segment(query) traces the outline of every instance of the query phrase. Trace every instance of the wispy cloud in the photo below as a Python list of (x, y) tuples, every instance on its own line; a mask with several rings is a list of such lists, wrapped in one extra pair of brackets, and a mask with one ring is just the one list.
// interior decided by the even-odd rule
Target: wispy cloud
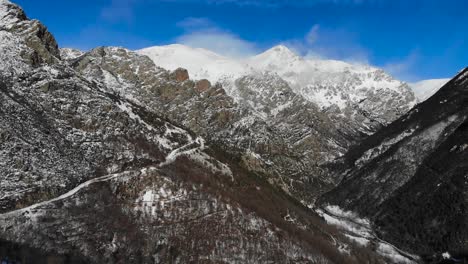
[(178, 26), (184, 29), (184, 34), (176, 38), (176, 42), (193, 47), (207, 49), (222, 55), (235, 58), (244, 57), (255, 54), (257, 52), (257, 48), (255, 44), (243, 39), (237, 35), (226, 30), (222, 29), (209, 19), (189, 17), (177, 23)]
[(135, 14), (135, 6), (142, 0), (111, 0), (111, 2), (101, 10), (101, 18), (109, 22), (115, 23), (122, 22), (126, 23), (130, 23), (134, 20)]
[[(360, 44), (357, 34), (351, 33), (345, 28), (334, 28), (334, 29), (323, 27), (318, 24), (314, 24), (309, 31), (304, 33), (303, 37), (294, 39), (289, 39), (275, 43), (271, 43), (271, 46), (282, 44), (287, 46), (298, 53), (309, 58), (332, 59), (342, 60), (355, 63), (362, 63), (367, 64), (369, 61), (370, 52)], [(175, 39), (176, 42), (193, 47), (204, 48), (225, 56), (232, 57), (244, 57), (256, 54), (261, 51), (257, 44), (244, 39), (228, 30), (220, 28), (212, 21), (206, 18), (190, 17), (176, 24), (184, 29), (184, 33)]]
[(334, 59), (357, 63), (363, 63), (367, 64), (369, 62), (370, 52), (364, 46), (360, 44), (359, 35), (344, 27), (338, 27), (330, 28), (324, 27), (318, 24), (314, 24), (309, 31), (305, 33), (304, 37), (290, 40), (285, 40), (283, 43), (302, 55), (312, 58), (329, 59)]
[[(271, 47), (277, 44), (283, 44), (305, 57), (319, 59), (333, 59), (360, 64), (372, 64), (372, 55), (371, 51), (361, 44), (360, 37), (358, 33), (347, 27), (339, 27), (329, 28), (315, 23), (302, 37), (294, 39), (289, 39), (276, 43), (271, 43)], [(260, 52), (259, 46), (252, 42), (246, 40), (237, 35), (219, 27), (212, 21), (206, 18), (201, 18), (189, 17), (176, 24), (184, 30), (184, 34), (176, 38), (176, 42), (193, 47), (203, 48), (228, 57), (244, 57), (256, 54)], [(421, 79), (413, 73), (416, 72), (415, 68), (420, 61), (420, 53), (416, 50), (412, 50), (405, 58), (398, 60), (392, 60), (385, 64), (375, 66), (380, 67), (392, 75), (402, 80), (410, 82)]]
[(408, 55), (401, 59), (391, 61), (382, 66), (383, 69), (392, 75), (402, 80), (413, 82), (419, 80), (421, 78), (413, 73), (416, 72), (415, 69), (420, 61), (421, 56), (417, 50), (411, 50)]
[(212, 28), (217, 27), (212, 21), (206, 18), (200, 17), (188, 17), (183, 20), (178, 22), (177, 26), (184, 29), (185, 30), (195, 30), (203, 28)]
[(299, 7), (308, 6), (312, 6), (320, 4), (348, 5), (374, 4), (381, 2), (385, 0), (158, 0), (164, 2), (175, 2), (196, 3), (217, 5), (226, 4), (234, 4), (240, 6), (252, 6), (270, 8), (277, 8), (287, 6), (295, 6)]
[(306, 36), (305, 39), (306, 43), (310, 45), (312, 45), (318, 40), (319, 36), (320, 25), (319, 24), (315, 24), (309, 31)]

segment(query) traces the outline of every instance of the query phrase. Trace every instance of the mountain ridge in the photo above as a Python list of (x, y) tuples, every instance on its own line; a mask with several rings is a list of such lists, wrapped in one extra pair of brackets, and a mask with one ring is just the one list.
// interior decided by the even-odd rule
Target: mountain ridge
[(213, 83), (220, 82), (229, 96), (233, 97), (236, 102), (241, 101), (237, 93), (236, 80), (245, 76), (262, 74), (266, 72), (276, 74), (282, 79), (287, 82), (294, 92), (308, 101), (317, 105), (325, 112), (334, 117), (346, 116), (362, 133), (371, 134), (377, 129), (389, 123), (408, 110), (416, 104), (416, 100), (408, 85), (394, 79), (383, 71), (369, 66), (355, 65), (339, 61), (329, 60), (312, 60), (300, 57), (285, 46), (277, 46), (255, 56), (239, 59), (231, 59), (217, 55), (213, 58), (212, 56), (205, 56), (205, 52), (214, 53), (200, 49), (195, 49), (178, 44), (169, 46), (153, 47), (137, 51), (137, 53), (150, 57), (156, 65), (174, 71), (176, 67), (183, 67), (187, 69), (193, 79), (207, 79)]

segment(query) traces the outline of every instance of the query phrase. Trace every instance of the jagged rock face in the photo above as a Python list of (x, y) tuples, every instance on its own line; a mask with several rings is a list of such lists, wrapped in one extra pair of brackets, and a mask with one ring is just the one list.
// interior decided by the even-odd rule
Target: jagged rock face
[(211, 84), (208, 80), (204, 79), (197, 81), (196, 84), (195, 89), (200, 93), (204, 92), (210, 89), (211, 88)]
[[(9, 37), (0, 43), (0, 50), (7, 52), (8, 66), (17, 66), (15, 71), (1, 70), (0, 86), (0, 254), (4, 252), (4, 241), (18, 245), (24, 250), (18, 258), (36, 255), (35, 263), (183, 263), (197, 262), (214, 263), (348, 263), (377, 262), (379, 258), (355, 246), (290, 196), (267, 183), (268, 173), (260, 174), (241, 165), (245, 157), (223, 150), (230, 146), (219, 143), (208, 146), (202, 137), (158, 114), (164, 110), (174, 120), (186, 120), (187, 106), (206, 106), (221, 110), (209, 121), (215, 127), (231, 126), (230, 119), (240, 117), (239, 110), (218, 84), (201, 94), (194, 89), (195, 83), (189, 80), (180, 83), (171, 78), (171, 73), (155, 68), (151, 60), (122, 49), (99, 48), (81, 56), (62, 61), (53, 49), (47, 49), (45, 44), (51, 40), (47, 34), (38, 34), (39, 46), (27, 45), (29, 34), (2, 28), (0, 33)], [(23, 59), (24, 52), (40, 54), (52, 60), (33, 61)], [(0, 0), (0, 10), (7, 13), (16, 12), (17, 7), (4, 0)], [(347, 244), (346, 253), (340, 253), (334, 243)], [(114, 63), (106, 54), (116, 55), (119, 64)], [(207, 104), (201, 104), (201, 97), (210, 98)], [(27, 25), (29, 20), (20, 20), (20, 24)], [(177, 115), (176, 111), (186, 108)], [(253, 168), (256, 162), (249, 162)]]
[(223, 89), (219, 85), (210, 87), (205, 93), (201, 94), (196, 91), (196, 84), (190, 80), (180, 83), (175, 77), (177, 73), (166, 71), (160, 68), (156, 68), (153, 62), (148, 58), (125, 49), (108, 47), (110, 48), (98, 48), (93, 50), (76, 60), (70, 61), (72, 67), (81, 72), (91, 81), (99, 81), (109, 88), (109, 92), (115, 92), (135, 101), (146, 105), (167, 117), (194, 130), (198, 134), (207, 135), (207, 128), (212, 127), (217, 130), (227, 129), (230, 122), (239, 118), (232, 99), (226, 95)]
[(235, 82), (238, 89), (236, 96), (241, 99), (239, 104), (248, 109), (259, 119), (263, 120), (281, 136), (276, 140), (270, 139), (267, 150), (257, 151), (270, 162), (280, 165), (278, 169), (281, 175), (286, 176), (281, 178), (281, 185), (286, 190), (299, 194), (300, 199), (311, 202), (317, 194), (333, 185), (335, 179), (328, 177), (327, 171), (321, 166), (339, 157), (344, 152), (351, 142), (344, 135), (358, 135), (357, 131), (345, 131), (348, 133), (340, 133), (331, 119), (320, 111), (317, 106), (294, 93), (287, 83), (274, 74), (257, 74), (240, 78)]
[(334, 184), (334, 179), (328, 178), (323, 165), (340, 156), (353, 141), (349, 139), (353, 134), (359, 139), (359, 132), (344, 129), (340, 132), (329, 118), (325, 115), (312, 103), (293, 93), (288, 84), (272, 74), (249, 75), (236, 81), (240, 88), (237, 96), (243, 98), (242, 103), (235, 103), (219, 84), (210, 87), (206, 82), (207, 91), (199, 92), (200, 82), (185, 81), (181, 84), (173, 78), (174, 74), (156, 67), (149, 58), (121, 48), (99, 48), (89, 52), (77, 59), (69, 61), (73, 67), (83, 73), (91, 81), (99, 81), (109, 88), (109, 92), (116, 92), (129, 99), (143, 104), (173, 121), (183, 125), (210, 140), (226, 146), (228, 152), (242, 154), (246, 165), (268, 175), (271, 182), (308, 204), (312, 203), (317, 195), (328, 189)]
[(466, 163), (468, 152), (466, 133), (468, 112), (468, 69), (465, 69), (433, 96), (384, 129), (378, 132), (350, 151), (345, 157), (347, 163), (344, 168), (343, 179), (339, 186), (321, 198), (321, 204), (334, 204), (372, 218), (382, 237), (408, 250), (421, 254), (440, 252), (459, 252), (465, 250), (468, 245), (467, 220), (467, 214), (465, 209), (467, 205), (468, 183)]
[[(27, 61), (33, 66), (37, 66), (42, 63), (51, 63), (56, 61), (60, 56), (58, 45), (53, 36), (47, 29), (47, 28), (38, 21), (34, 20), (29, 20), (23, 10), (19, 7), (6, 0), (2, 0), (0, 3), (0, 29), (2, 32), (2, 38), (12, 38), (12, 34), (20, 36), (21, 40), (20, 44), (28, 47), (30, 49), (21, 49), (23, 59)], [(17, 47), (15, 48), (19, 49), (22, 47)]]
[[(336, 105), (339, 110), (335, 115), (344, 114), (349, 120), (353, 121), (353, 126), (358, 128), (368, 134), (372, 134), (380, 128), (395, 120), (410, 110), (415, 105), (416, 100), (408, 85), (395, 80), (381, 70), (377, 70), (367, 67), (358, 70), (351, 67), (341, 72), (337, 72), (325, 77), (320, 78), (314, 83), (302, 86), (300, 93), (321, 105), (325, 110), (330, 109), (336, 111)], [(328, 100), (336, 104), (320, 102), (322, 96)]]
[(68, 60), (75, 59), (83, 55), (85, 53), (81, 51), (81, 50), (69, 48), (60, 48), (60, 57), (64, 60)]
[[(159, 66), (169, 70), (174, 70), (178, 67), (187, 68), (194, 79), (207, 79), (214, 83), (218, 82), (222, 83), (228, 94), (233, 97), (235, 101), (242, 104), (243, 98), (238, 96), (240, 87), (237, 86), (236, 80), (243, 77), (265, 72), (279, 75), (280, 82), (287, 82), (294, 93), (315, 104), (332, 119), (339, 119), (346, 124), (346, 130), (356, 130), (361, 133), (370, 134), (393, 121), (408, 111), (416, 104), (417, 100), (408, 85), (391, 77), (382, 70), (368, 66), (347, 63), (339, 61), (302, 58), (284, 46), (278, 46), (256, 56), (240, 60), (230, 59), (206, 50), (177, 45), (146, 48), (137, 52), (149, 56)], [(264, 85), (271, 84), (271, 80), (267, 79)]]

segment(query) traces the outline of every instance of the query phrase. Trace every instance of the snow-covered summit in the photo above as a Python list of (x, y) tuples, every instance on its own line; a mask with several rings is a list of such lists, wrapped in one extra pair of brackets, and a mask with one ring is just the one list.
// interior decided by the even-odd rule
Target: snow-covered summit
[[(237, 80), (244, 76), (257, 75), (266, 72), (276, 74), (288, 83), (293, 92), (316, 104), (323, 110), (336, 109), (341, 113), (351, 118), (355, 118), (356, 111), (362, 114), (373, 123), (386, 124), (394, 120), (414, 106), (417, 101), (409, 86), (405, 83), (395, 79), (381, 69), (366, 65), (348, 63), (343, 61), (319, 59), (302, 57), (283, 45), (276, 46), (260, 54), (251, 57), (238, 59), (226, 57), (204, 49), (187, 47), (179, 44), (174, 45), (150, 47), (136, 52), (151, 58), (157, 66), (171, 70), (181, 67), (186, 68), (193, 79), (208, 79), (211, 83), (221, 82), (227, 93), (237, 101), (242, 100), (238, 95)], [(262, 81), (258, 77), (255, 81)]]
[(251, 65), (257, 69), (267, 69), (271, 66), (271, 70), (276, 70), (279, 65), (284, 64), (288, 65), (303, 59), (284, 45), (278, 45), (262, 53), (247, 59), (247, 63)]
[(146, 55), (154, 61), (156, 65), (169, 70), (174, 70), (180, 67), (187, 69), (193, 79), (207, 79), (213, 83), (219, 82), (222, 79), (230, 77), (231, 78), (237, 78), (248, 73), (243, 64), (236, 60), (225, 57), (205, 49), (197, 48), (193, 48), (178, 44), (172, 44), (174, 45), (158, 46), (147, 48), (137, 51), (139, 54)]

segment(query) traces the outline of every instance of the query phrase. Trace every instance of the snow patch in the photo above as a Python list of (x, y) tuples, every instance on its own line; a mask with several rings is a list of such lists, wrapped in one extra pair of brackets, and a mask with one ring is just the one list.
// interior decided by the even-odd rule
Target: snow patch
[(378, 146), (370, 149), (365, 152), (364, 153), (355, 163), (355, 165), (360, 166), (362, 166), (365, 162), (378, 156), (387, 151), (391, 147), (397, 143), (412, 135), (416, 130), (418, 128), (413, 128), (411, 129), (403, 132), (395, 137), (387, 139), (384, 141)]
[(362, 246), (366, 246), (370, 243), (377, 244), (377, 253), (387, 258), (393, 263), (415, 263), (418, 258), (417, 256), (413, 256), (378, 238), (375, 234), (368, 219), (362, 218), (352, 211), (346, 211), (337, 206), (329, 205), (322, 209), (316, 209), (316, 212), (325, 219), (328, 224), (334, 225), (343, 232), (346, 237)]
[(419, 101), (422, 102), (426, 100), (436, 93), (443, 86), (451, 80), (449, 79), (432, 79), (430, 80), (425, 80), (414, 83), (410, 83), (409, 85), (412, 89)]

